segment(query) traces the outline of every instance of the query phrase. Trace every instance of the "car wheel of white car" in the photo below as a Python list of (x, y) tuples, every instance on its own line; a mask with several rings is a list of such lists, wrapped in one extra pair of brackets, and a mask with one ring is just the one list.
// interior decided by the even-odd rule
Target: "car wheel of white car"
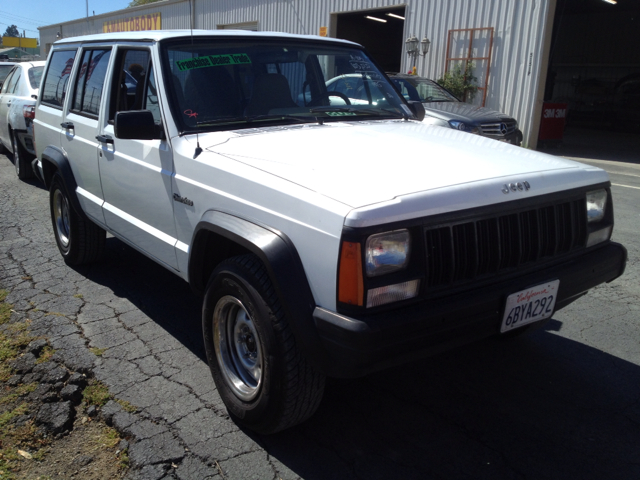
[(17, 175), (22, 181), (33, 177), (34, 175), (30, 165), (28, 153), (26, 151), (22, 146), (15, 134), (11, 134), (12, 147), (13, 151), (13, 160)]
[(320, 402), (324, 390), (325, 376), (312, 368), (300, 353), (265, 267), (255, 255), (249, 254), (232, 258), (221, 263), (212, 275), (206, 290), (203, 309), (203, 332), (207, 357), (218, 391), (232, 417), (240, 423), (260, 433), (274, 433), (304, 421), (314, 413)]
[(50, 207), (52, 223), (57, 246), (66, 263), (73, 265), (79, 265), (93, 262), (99, 259), (103, 254), (106, 238), (106, 232), (94, 223), (81, 217), (73, 208), (64, 182), (59, 174), (54, 174), (50, 189)]

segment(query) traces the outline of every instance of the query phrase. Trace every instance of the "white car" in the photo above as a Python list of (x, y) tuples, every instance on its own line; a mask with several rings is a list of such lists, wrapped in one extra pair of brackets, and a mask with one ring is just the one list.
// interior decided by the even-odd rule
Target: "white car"
[[(320, 404), (326, 376), (351, 378), (490, 336), (511, 335), (548, 321), (554, 313), (602, 282), (612, 281), (625, 271), (626, 248), (612, 241), (613, 211), (609, 178), (604, 170), (454, 130), (422, 124), (423, 103), (410, 104), (395, 89), (361, 46), (344, 40), (270, 32), (184, 30), (103, 34), (59, 40), (51, 49), (36, 108), (35, 127), (39, 169), (49, 190), (53, 233), (61, 255), (69, 265), (97, 261), (105, 249), (106, 230), (186, 281), (203, 296), (202, 329), (208, 362), (219, 393), (233, 419), (261, 433), (273, 433), (307, 419)], [(367, 80), (362, 104), (326, 89), (331, 78), (351, 74)]]
[(14, 163), (18, 177), (24, 180), (32, 177), (34, 173), (32, 163), (36, 155), (33, 139), (33, 122), (35, 111), (35, 106), (45, 61), (16, 63), (5, 79), (0, 90), (0, 140), (1, 146), (10, 151), (13, 155)]

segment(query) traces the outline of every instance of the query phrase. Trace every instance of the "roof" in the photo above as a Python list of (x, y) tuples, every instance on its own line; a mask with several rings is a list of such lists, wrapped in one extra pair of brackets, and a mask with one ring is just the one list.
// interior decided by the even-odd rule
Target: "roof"
[(127, 32), (109, 33), (104, 33), (72, 37), (62, 39), (55, 42), (55, 45), (74, 43), (124, 41), (158, 41), (166, 39), (186, 37), (210, 37), (214, 36), (225, 37), (238, 37), (275, 38), (303, 40), (323, 41), (329, 43), (341, 43), (347, 45), (360, 47), (359, 44), (345, 40), (316, 36), (318, 35), (304, 35), (292, 34), (281, 32), (252, 32), (244, 30), (200, 30), (196, 29), (192, 30), (184, 29), (186, 30), (154, 30)]

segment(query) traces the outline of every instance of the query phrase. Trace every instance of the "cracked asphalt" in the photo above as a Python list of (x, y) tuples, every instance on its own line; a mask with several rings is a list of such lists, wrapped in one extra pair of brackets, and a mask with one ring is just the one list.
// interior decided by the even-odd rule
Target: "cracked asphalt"
[[(242, 430), (230, 420), (214, 386), (205, 358), (200, 329), (200, 301), (182, 280), (114, 238), (108, 238), (105, 260), (89, 267), (66, 267), (55, 245), (49, 217), (48, 194), (38, 182), (19, 182), (10, 159), (0, 154), (0, 288), (7, 289), (16, 314), (32, 319), (32, 332), (48, 336), (59, 360), (75, 371), (87, 373), (108, 385), (112, 393), (140, 409), (133, 415), (111, 401), (102, 412), (123, 434), (131, 436), (129, 479), (391, 479), (640, 479), (640, 324), (639, 239), (640, 170), (636, 164), (597, 164), (612, 172), (613, 186), (617, 222), (614, 238), (629, 248), (628, 270), (622, 278), (593, 290), (589, 295), (556, 314), (546, 329), (509, 341), (492, 340), (356, 380), (329, 380), (319, 412), (304, 424), (272, 436), (259, 436)], [(89, 348), (105, 349), (101, 356), (94, 355)]]

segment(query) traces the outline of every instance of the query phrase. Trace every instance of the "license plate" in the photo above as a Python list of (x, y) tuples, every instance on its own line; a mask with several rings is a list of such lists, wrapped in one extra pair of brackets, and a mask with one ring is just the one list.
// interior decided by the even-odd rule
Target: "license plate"
[(559, 280), (555, 280), (550, 282), (538, 285), (512, 294), (507, 298), (500, 332), (503, 333), (521, 327), (530, 323), (546, 319), (551, 317), (554, 311), (559, 285)]

